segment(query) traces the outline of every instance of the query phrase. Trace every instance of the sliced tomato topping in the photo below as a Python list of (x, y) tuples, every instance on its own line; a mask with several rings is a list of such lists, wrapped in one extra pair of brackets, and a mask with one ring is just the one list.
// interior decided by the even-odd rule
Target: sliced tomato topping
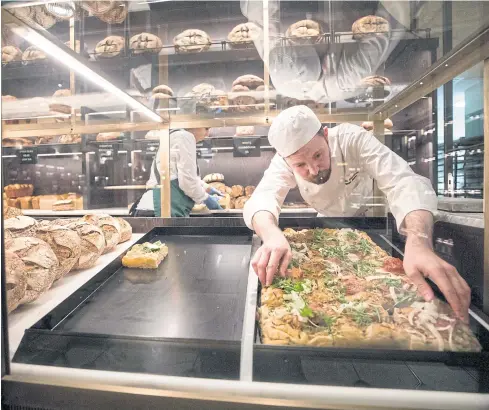
[(403, 262), (398, 258), (393, 257), (389, 257), (384, 261), (383, 268), (385, 271), (393, 273), (404, 273), (403, 264)]

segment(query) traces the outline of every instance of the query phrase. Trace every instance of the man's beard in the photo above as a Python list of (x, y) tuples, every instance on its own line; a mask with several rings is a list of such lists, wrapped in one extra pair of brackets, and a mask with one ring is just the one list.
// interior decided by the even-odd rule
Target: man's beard
[(328, 169), (324, 170), (320, 170), (317, 175), (307, 179), (308, 181), (317, 185), (320, 185), (326, 183), (329, 179), (331, 175), (331, 167)]

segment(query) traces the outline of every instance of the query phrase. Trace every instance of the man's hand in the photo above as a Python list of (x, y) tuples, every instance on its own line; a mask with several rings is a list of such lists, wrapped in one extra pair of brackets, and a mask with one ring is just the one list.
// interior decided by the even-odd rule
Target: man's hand
[(408, 235), (405, 248), (404, 265), (404, 269), (407, 275), (417, 287), (419, 294), (427, 301), (433, 300), (434, 296), (433, 291), (425, 279), (430, 278), (440, 288), (451, 307), (460, 319), (466, 321), (468, 320), (468, 310), (470, 306), (471, 298), (471, 293), (470, 288), (454, 267), (437, 256), (432, 249), (431, 230), (423, 231), (417, 228), (422, 227), (418, 223), (427, 218), (432, 220), (431, 214), (426, 211), (413, 211), (406, 218), (406, 231)]
[(253, 268), (263, 285), (267, 286), (271, 285), (274, 275), (278, 272), (283, 278), (286, 274), (287, 269), (292, 257), (290, 245), (282, 232), (277, 226), (274, 217), (269, 212), (261, 211), (256, 214), (253, 218), (253, 227), (264, 243), (256, 252), (251, 262)]

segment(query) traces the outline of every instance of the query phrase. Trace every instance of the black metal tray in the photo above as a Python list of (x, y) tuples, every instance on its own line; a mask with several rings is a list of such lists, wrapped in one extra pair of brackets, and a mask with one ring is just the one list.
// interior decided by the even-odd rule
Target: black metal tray
[(230, 228), (156, 227), (137, 242), (162, 240), (169, 248), (169, 255), (156, 270), (130, 269), (122, 266), (122, 254), (27, 331), (14, 357), (14, 362), (100, 369), (144, 372), (184, 376), (239, 378), (240, 344), (247, 283), (252, 245), (252, 233), (246, 228)]
[[(382, 368), (388, 369), (400, 377), (406, 371), (409, 375), (405, 378), (410, 381), (402, 387), (403, 383), (393, 386), (401, 388), (419, 388), (423, 384), (412, 370), (412, 366), (422, 369), (430, 368), (439, 375), (434, 378), (447, 377), (446, 369), (456, 369), (471, 378), (463, 366), (470, 368), (477, 377), (477, 381), (472, 380), (471, 389), (467, 390), (463, 387), (463, 383), (455, 383), (454, 391), (489, 391), (489, 383), (480, 384), (479, 380), (489, 381), (489, 331), (471, 316), (470, 326), (483, 347), (483, 351), (479, 353), (392, 350), (372, 348), (328, 348), (301, 346), (278, 346), (262, 344), (259, 323), (255, 322), (255, 339), (253, 364), (254, 379), (262, 381), (325, 384), (350, 385), (344, 381), (345, 372), (350, 374), (347, 379), (361, 381), (353, 385), (363, 386), (362, 378), (352, 370), (353, 363), (360, 364), (370, 372), (380, 372), (376, 380), (382, 380), (374, 387), (393, 387), (392, 380), (382, 378)], [(327, 228), (353, 228), (365, 231), (377, 245), (394, 257), (403, 258), (396, 243), (392, 241), (391, 231), (387, 229), (385, 218), (331, 218), (293, 219), (281, 218), (280, 225), (282, 229), (289, 227), (296, 229)], [(260, 306), (260, 287), (257, 293), (257, 306)], [(435, 292), (440, 299), (444, 298), (435, 287)], [(337, 372), (337, 376), (330, 375), (333, 368)], [(480, 312), (476, 312), (484, 319), (489, 319)], [(304, 371), (304, 366), (308, 366), (308, 372)], [(413, 386), (412, 379), (418, 380)], [(442, 384), (438, 389), (445, 390)], [(312, 378), (307, 375), (315, 374)]]

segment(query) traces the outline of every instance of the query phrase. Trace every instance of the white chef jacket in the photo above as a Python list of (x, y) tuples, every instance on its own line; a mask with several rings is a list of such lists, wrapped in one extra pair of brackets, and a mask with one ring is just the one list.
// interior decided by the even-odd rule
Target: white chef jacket
[(330, 217), (354, 216), (363, 215), (372, 202), (373, 178), (377, 181), (378, 187), (386, 196), (390, 210), (396, 219), (398, 230), (407, 214), (415, 210), (426, 210), (436, 214), (437, 198), (429, 180), (413, 172), (409, 165), (400, 157), (383, 144), (371, 133), (358, 126), (350, 124), (342, 124), (328, 130), (331, 159), (331, 177), (326, 183), (319, 185), (306, 181), (296, 174), (281, 156), (276, 154), (252, 196), (244, 208), (244, 219), (248, 227), (252, 230), (252, 218), (257, 211), (269, 211), (278, 220), (282, 205), (290, 189), (298, 187), (304, 200), (321, 214)]
[[(207, 185), (201, 179), (198, 174), (196, 159), (196, 141), (194, 135), (184, 129), (174, 131), (170, 135), (170, 177), (171, 181), (178, 179), (178, 183), (181, 190), (197, 204), (202, 203), (208, 196), (206, 189)], [(153, 191), (149, 189), (142, 197), (137, 207), (138, 210), (153, 210)], [(157, 185), (157, 180), (152, 164), (150, 173), (150, 177), (146, 185), (150, 188)], [(157, 167), (160, 171), (160, 151), (158, 150), (155, 159)], [(155, 137), (158, 135), (158, 131), (152, 131)]]

